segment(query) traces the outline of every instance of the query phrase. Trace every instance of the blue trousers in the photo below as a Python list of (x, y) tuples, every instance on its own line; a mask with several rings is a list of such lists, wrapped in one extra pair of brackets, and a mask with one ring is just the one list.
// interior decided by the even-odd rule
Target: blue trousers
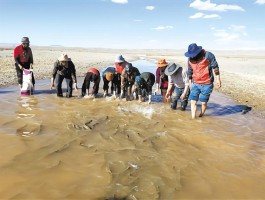
[(181, 110), (185, 110), (187, 106), (188, 102), (189, 94), (190, 94), (190, 90), (188, 89), (187, 93), (184, 99), (183, 100), (181, 99), (180, 98), (180, 97), (183, 93), (184, 92), (184, 88), (180, 88), (176, 87), (175, 86), (174, 91), (171, 98), (171, 108), (175, 110), (176, 110), (177, 106), (177, 103), (179, 99), (181, 100)]

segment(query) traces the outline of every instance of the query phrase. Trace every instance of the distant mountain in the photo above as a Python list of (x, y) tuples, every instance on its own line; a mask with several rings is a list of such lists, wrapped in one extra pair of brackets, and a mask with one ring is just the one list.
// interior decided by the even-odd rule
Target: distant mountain
[(19, 44), (17, 43), (0, 43), (0, 48), (13, 48), (17, 46)]
[(49, 47), (58, 48), (64, 47), (65, 46), (59, 45), (49, 45)]

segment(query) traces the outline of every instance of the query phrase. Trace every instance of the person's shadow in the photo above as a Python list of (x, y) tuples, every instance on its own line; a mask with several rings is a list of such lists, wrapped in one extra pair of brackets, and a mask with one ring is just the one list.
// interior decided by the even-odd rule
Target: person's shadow
[(214, 103), (209, 103), (207, 106), (207, 110), (211, 112), (208, 114), (215, 116), (221, 116), (234, 114), (239, 113), (245, 114), (252, 110), (252, 107), (251, 107), (244, 105), (222, 105)]
[(4, 94), (13, 93), (15, 91), (7, 90), (0, 90), (0, 94)]
[(47, 89), (48, 90), (34, 90), (33, 95), (47, 94), (56, 94), (56, 91), (55, 90), (51, 90)]

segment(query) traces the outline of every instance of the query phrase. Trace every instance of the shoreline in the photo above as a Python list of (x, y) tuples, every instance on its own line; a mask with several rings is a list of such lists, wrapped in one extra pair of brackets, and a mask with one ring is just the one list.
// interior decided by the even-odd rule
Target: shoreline
[[(220, 89), (215, 89), (215, 91), (222, 93), (232, 98), (236, 102), (252, 108), (251, 112), (258, 116), (258, 117), (265, 118), (265, 87), (262, 80), (265, 80), (265, 66), (262, 65), (265, 61), (265, 56), (261, 55), (255, 55), (253, 51), (246, 55), (246, 52), (241, 53), (233, 52), (212, 52), (215, 54), (220, 67), (222, 86)], [(90, 68), (93, 67), (100, 69), (114, 64), (114, 60), (117, 54), (122, 54), (128, 62), (142, 59), (151, 60), (157, 60), (164, 57), (169, 62), (175, 62), (185, 67), (187, 64), (187, 60), (183, 55), (183, 51), (159, 50), (127, 50), (89, 49), (67, 48), (37, 48), (33, 47), (34, 64), (33, 66), (36, 80), (42, 80), (48, 78), (50, 78), (54, 63), (61, 53), (67, 53), (68, 55), (73, 61), (76, 67), (76, 75), (80, 77)], [(0, 64), (2, 67), (2, 72), (0, 75), (0, 88), (3, 88), (9, 85), (16, 84), (16, 75), (13, 58), (13, 49), (7, 48), (0, 48)]]

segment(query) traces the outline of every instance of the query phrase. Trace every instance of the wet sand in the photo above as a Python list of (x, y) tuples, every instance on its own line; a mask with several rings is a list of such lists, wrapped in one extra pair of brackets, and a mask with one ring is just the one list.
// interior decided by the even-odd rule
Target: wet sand
[[(49, 90), (49, 79), (37, 80), (35, 96), (20, 96), (16, 85), (1, 88), (0, 97), (0, 144), (1, 148), (0, 171), (0, 197), (6, 199), (134, 199), (265, 199), (264, 187), (265, 183), (265, 127), (264, 120), (256, 117), (251, 112), (243, 115), (244, 104), (239, 104), (223, 94), (216, 92), (212, 94), (207, 112), (205, 117), (191, 120), (190, 109), (184, 112), (170, 110), (169, 105), (163, 104), (160, 95), (153, 98), (153, 104), (139, 103), (135, 101), (127, 102), (119, 99), (103, 98), (90, 99), (78, 98), (82, 91), (74, 92), (74, 98), (57, 98), (55, 92)], [(103, 96), (101, 88), (99, 96)], [(79, 78), (80, 84), (83, 78)]]

